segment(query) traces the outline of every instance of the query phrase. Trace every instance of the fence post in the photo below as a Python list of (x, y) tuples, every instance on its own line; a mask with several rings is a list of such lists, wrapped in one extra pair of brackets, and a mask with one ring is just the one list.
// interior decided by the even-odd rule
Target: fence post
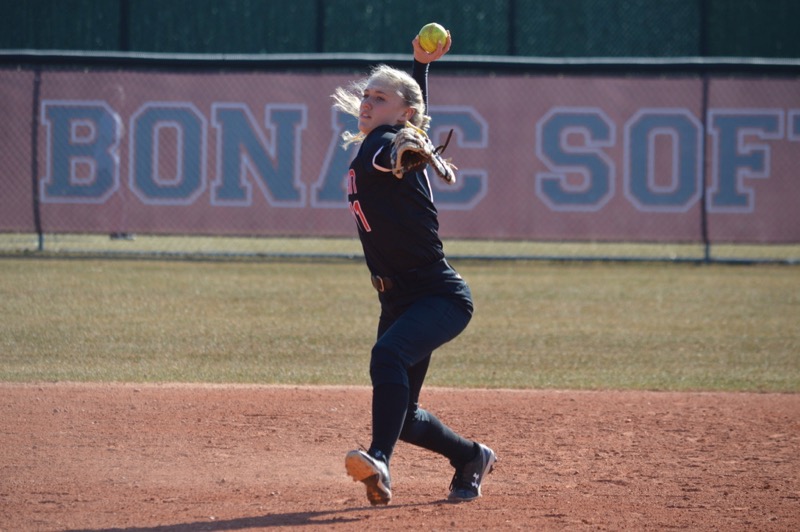
[(44, 251), (44, 237), (42, 227), (39, 197), (38, 144), (38, 112), (40, 100), (41, 72), (41, 67), (37, 65), (34, 70), (33, 94), (32, 103), (31, 152), (32, 203), (33, 215), (35, 230), (38, 237), (38, 244), (37, 251)]
[(710, 241), (708, 231), (707, 184), (707, 173), (708, 159), (707, 152), (708, 104), (709, 82), (708, 72), (704, 70), (702, 74), (702, 96), (701, 109), (702, 117), (701, 121), (702, 125), (701, 156), (701, 203), (700, 207), (701, 219), (701, 234), (704, 246), (704, 262), (710, 262)]
[[(702, 73), (702, 87), (701, 118), (702, 128), (701, 155), (702, 159), (701, 176), (701, 229), (704, 248), (704, 262), (710, 262), (710, 242), (708, 232), (707, 187), (707, 145), (708, 125), (707, 120), (709, 84), (708, 68), (704, 67)], [(708, 29), (709, 19), (709, 0), (699, 0), (699, 54), (701, 58), (709, 57), (709, 33)]]
[(516, 0), (509, 0), (508, 21), (508, 43), (507, 52), (509, 56), (517, 56), (517, 51), (516, 41), (517, 35), (516, 30), (517, 8), (517, 4)]
[(128, 0), (119, 0), (119, 50), (125, 52), (130, 51), (130, 5)]

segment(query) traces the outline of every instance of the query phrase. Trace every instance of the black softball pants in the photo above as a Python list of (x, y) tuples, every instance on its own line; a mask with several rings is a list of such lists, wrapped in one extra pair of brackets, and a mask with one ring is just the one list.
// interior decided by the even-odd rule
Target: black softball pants
[(370, 371), (373, 386), (372, 409), (372, 442), (369, 450), (379, 450), (389, 459), (398, 439), (430, 450), (447, 457), (455, 467), (474, 457), (474, 443), (458, 435), (430, 412), (419, 407), (419, 397), (428, 369), (433, 351), (457, 336), (465, 329), (472, 316), (472, 304), (468, 286), (459, 278), (458, 294), (440, 294), (424, 296), (406, 303), (401, 298), (392, 302), (382, 301), (382, 311), (378, 329), (378, 339), (372, 351)]

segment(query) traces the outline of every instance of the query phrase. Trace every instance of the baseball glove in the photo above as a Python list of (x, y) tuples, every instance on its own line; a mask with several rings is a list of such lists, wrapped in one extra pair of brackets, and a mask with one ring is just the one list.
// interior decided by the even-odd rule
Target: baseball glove
[(408, 124), (397, 133), (392, 145), (391, 154), (392, 172), (399, 180), (406, 172), (423, 169), (428, 163), (432, 166), (437, 175), (449, 184), (454, 184), (456, 180), (455, 171), (457, 167), (448, 160), (443, 159), (441, 155), (448, 145), (453, 132), (452, 128), (444, 144), (435, 148), (427, 134), (422, 130)]

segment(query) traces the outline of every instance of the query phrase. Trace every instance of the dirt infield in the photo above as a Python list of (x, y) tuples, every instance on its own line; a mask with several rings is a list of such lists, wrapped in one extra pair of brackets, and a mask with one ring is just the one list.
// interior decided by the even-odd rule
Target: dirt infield
[(224, 531), (292, 527), (305, 530), (523, 529), (530, 530), (800, 530), (800, 395), (696, 393), (423, 390), (423, 404), (465, 435), (482, 440), (496, 450), (500, 463), (484, 484), (484, 497), (470, 504), (449, 504), (444, 500), (452, 471), (445, 459), (400, 443), (392, 463), (394, 501), (388, 508), (372, 508), (367, 504), (362, 485), (354, 483), (344, 474), (343, 459), (347, 450), (369, 442), (369, 390), (365, 388), (226, 386), (196, 385), (0, 384), (0, 530)]

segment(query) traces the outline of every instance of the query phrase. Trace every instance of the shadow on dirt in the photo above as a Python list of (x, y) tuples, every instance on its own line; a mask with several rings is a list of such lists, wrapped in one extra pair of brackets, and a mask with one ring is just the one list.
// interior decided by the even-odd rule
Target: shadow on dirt
[(293, 512), (215, 521), (200, 521), (189, 523), (174, 524), (149, 527), (103, 528), (95, 529), (71, 529), (64, 532), (174, 532), (229, 531), (278, 527), (330, 525), (355, 523), (363, 520), (363, 515), (349, 515), (354, 512), (377, 511), (433, 505), (448, 501), (437, 501), (421, 504), (395, 505), (377, 508), (366, 506), (335, 510), (308, 512)]

